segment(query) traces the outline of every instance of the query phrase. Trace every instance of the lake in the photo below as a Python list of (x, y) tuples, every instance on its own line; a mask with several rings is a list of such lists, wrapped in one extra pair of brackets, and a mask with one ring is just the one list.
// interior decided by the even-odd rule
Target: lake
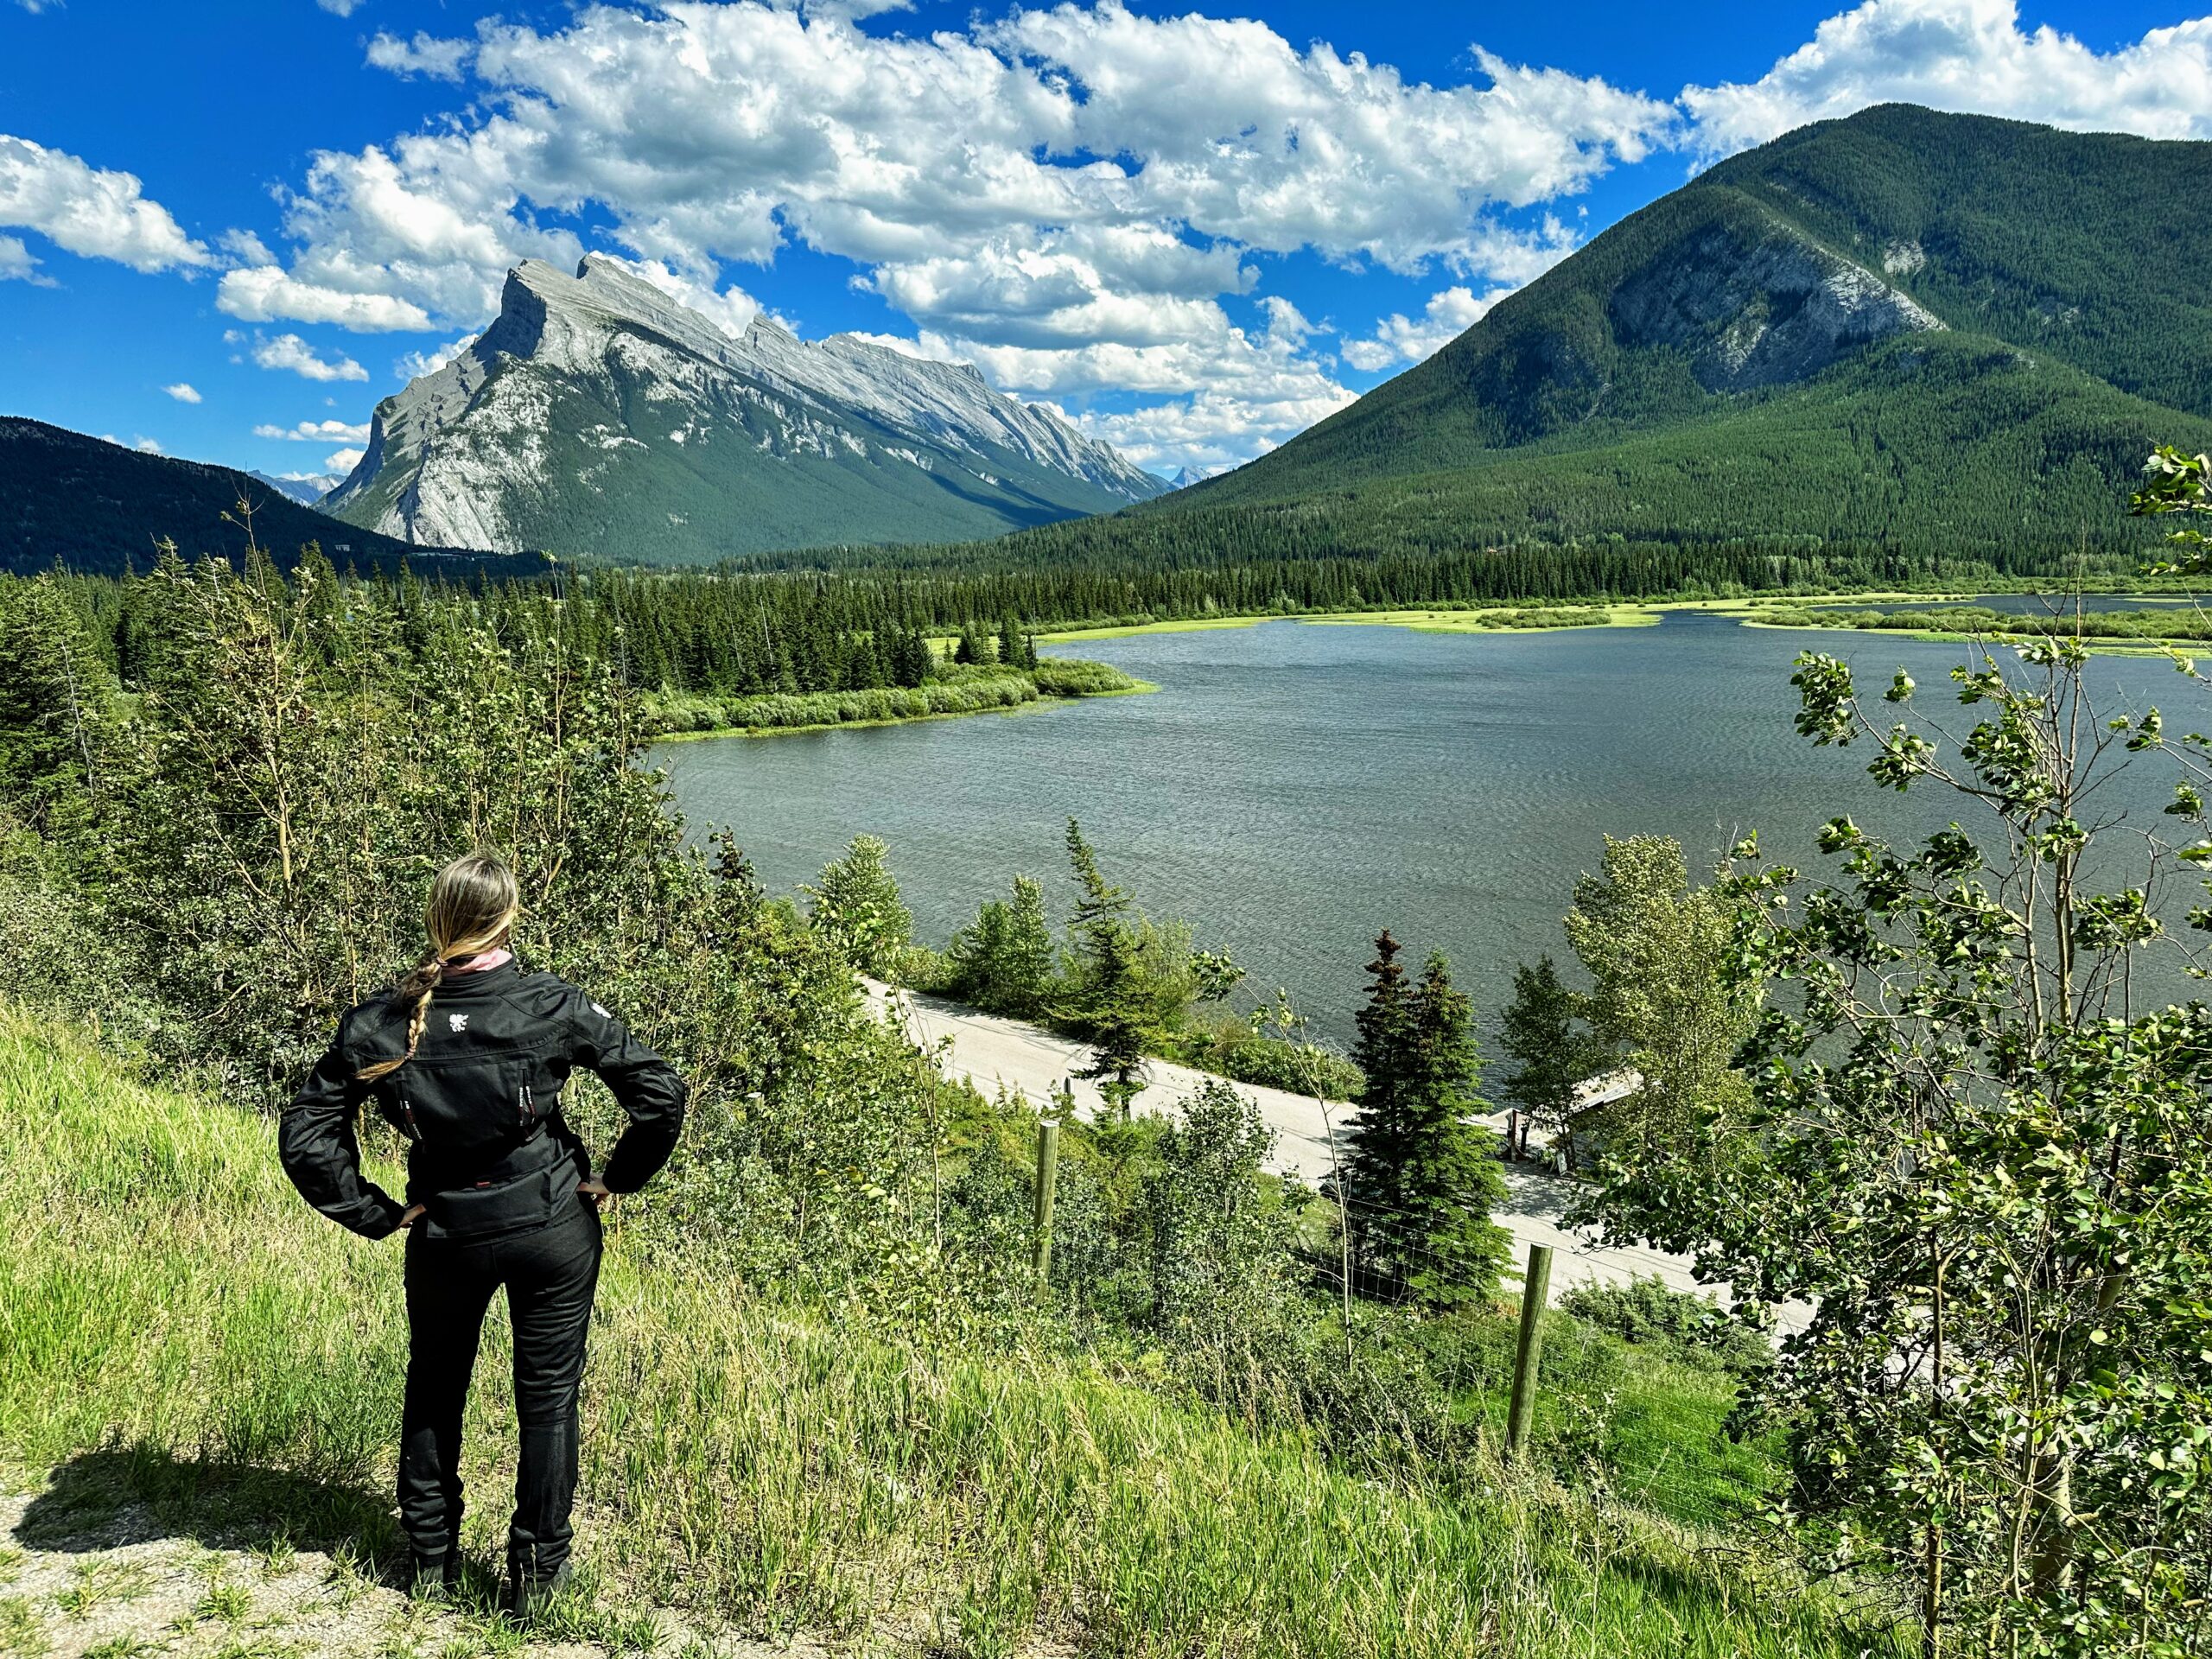
[[(1808, 645), (1846, 657), (1873, 693), (1902, 665), (1919, 682), (1922, 710), (1963, 728), (1946, 676), (1961, 648), (1853, 632), (1743, 629), (1724, 616), (1673, 611), (1652, 628), (1459, 635), (1292, 622), (1083, 642), (1061, 652), (1107, 661), (1160, 687), (1156, 694), (1065, 703), (1014, 715), (670, 745), (658, 751), (695, 831), (727, 824), (775, 890), (808, 880), (859, 831), (884, 837), (922, 939), (938, 946), (1018, 871), (1042, 876), (1056, 907), (1072, 897), (1061, 843), (1066, 817), (1078, 816), (1108, 874), (1154, 915), (1189, 918), (1201, 944), (1226, 944), (1249, 974), (1235, 1005), (1286, 986), (1324, 1035), (1346, 1041), (1375, 931), (1387, 925), (1414, 956), (1443, 950), (1490, 1027), (1518, 962), (1567, 954), (1560, 925), (1576, 874), (1598, 866), (1604, 836), (1656, 832), (1679, 837), (1699, 866), (1756, 826), (1768, 851), (1811, 867), (1817, 826), (1845, 812), (1871, 829), (1918, 836), (1963, 812), (1956, 799), (1880, 791), (1864, 775), (1865, 747), (1816, 749), (1795, 734), (1790, 659)], [(2089, 671), (2106, 713), (2162, 705), (2178, 730), (2204, 724), (2198, 691), (2158, 659), (2105, 656)], [(2157, 762), (2137, 763), (2117, 785), (2131, 810), (2155, 821), (2173, 779)]]

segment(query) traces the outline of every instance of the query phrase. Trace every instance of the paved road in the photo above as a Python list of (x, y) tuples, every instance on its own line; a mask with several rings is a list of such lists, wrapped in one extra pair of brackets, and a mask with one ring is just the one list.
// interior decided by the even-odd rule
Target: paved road
[[(1078, 1113), (1090, 1118), (1105, 1109), (1096, 1084), (1071, 1077), (1088, 1058), (1085, 1046), (1024, 1023), (984, 1014), (941, 999), (900, 992), (868, 981), (869, 1000), (883, 1014), (899, 1021), (917, 1046), (938, 1051), (944, 1074), (965, 1079), (988, 1096), (1007, 1094), (1043, 1107), (1063, 1086), (1072, 1088)], [(1556, 1178), (1532, 1162), (1504, 1165), (1511, 1203), (1492, 1218), (1512, 1232), (1521, 1260), (1532, 1243), (1550, 1245), (1556, 1250), (1550, 1284), (1553, 1297), (1577, 1284), (1656, 1275), (1675, 1289), (1704, 1294), (1682, 1258), (1642, 1248), (1599, 1249), (1586, 1235), (1567, 1230), (1561, 1222), (1574, 1190), (1573, 1183)], [(1317, 1185), (1333, 1167), (1328, 1120), (1313, 1099), (1264, 1086), (1238, 1083), (1278, 1136), (1270, 1168)], [(1152, 1085), (1137, 1099), (1138, 1110), (1169, 1111), (1208, 1079), (1207, 1074), (1156, 1059), (1147, 1065)], [(1802, 1310), (1784, 1309), (1780, 1324), (1786, 1329), (1802, 1322)], [(1332, 1112), (1341, 1135), (1348, 1109), (1338, 1105)]]

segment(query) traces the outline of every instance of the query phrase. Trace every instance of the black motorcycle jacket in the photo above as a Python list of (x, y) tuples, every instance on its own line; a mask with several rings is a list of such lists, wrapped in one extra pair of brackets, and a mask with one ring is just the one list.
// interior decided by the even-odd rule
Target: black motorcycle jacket
[[(549, 974), (526, 972), (512, 962), (448, 979), (435, 988), (415, 1056), (372, 1084), (358, 1078), (361, 1069), (405, 1053), (410, 1004), (385, 995), (354, 1007), (282, 1117), (278, 1145), (283, 1168), (303, 1197), (320, 1212), (370, 1239), (391, 1234), (409, 1204), (427, 1207), (416, 1226), (432, 1237), (482, 1238), (528, 1230), (553, 1220), (590, 1172), (590, 1154), (562, 1116), (561, 1091), (578, 1065), (599, 1074), (630, 1120), (601, 1177), (613, 1192), (634, 1192), (663, 1166), (677, 1142), (684, 1116), (687, 1090), (673, 1068), (584, 992)], [(406, 1202), (397, 1201), (363, 1175), (354, 1122), (366, 1100), (410, 1142)]]

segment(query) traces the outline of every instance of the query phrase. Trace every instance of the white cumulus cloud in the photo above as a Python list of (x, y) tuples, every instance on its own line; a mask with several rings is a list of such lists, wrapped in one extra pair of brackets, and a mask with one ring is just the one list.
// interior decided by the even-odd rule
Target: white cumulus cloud
[(288, 333), (270, 338), (257, 338), (252, 351), (253, 361), (264, 369), (288, 371), (317, 382), (366, 381), (369, 374), (360, 364), (340, 353), (335, 361), (321, 359), (298, 334)]
[(202, 394), (188, 383), (181, 382), (163, 386), (162, 390), (171, 398), (188, 404), (198, 404), (203, 401)]
[(265, 439), (308, 442), (327, 442), (365, 443), (371, 432), (367, 423), (354, 424), (334, 419), (318, 421), (302, 420), (290, 429), (271, 423), (258, 424), (253, 429), (254, 435)]
[[(1160, 466), (1240, 461), (1346, 400), (1338, 365), (1373, 372), (1420, 359), (1579, 245), (1580, 234), (1548, 211), (1615, 167), (1678, 146), (1709, 160), (1807, 122), (1896, 99), (2073, 126), (2212, 139), (2212, 16), (2179, 22), (2106, 51), (2022, 17), (2015, 0), (1849, 0), (1759, 78), (1661, 97), (1469, 47), (1463, 83), (1433, 85), (1322, 41), (1301, 45), (1253, 18), (1142, 14), (1115, 0), (991, 7), (929, 33), (870, 33), (859, 20), (909, 9), (904, 0), (667, 0), (655, 6), (580, 5), (546, 25), (487, 19), (465, 37), (379, 29), (364, 47), (372, 67), (456, 86), (453, 111), (387, 143), (317, 152), (283, 201), (281, 236), (227, 232), (211, 253), (124, 175), (18, 140), (0, 139), (0, 222), (146, 270), (219, 268), (219, 307), (245, 323), (319, 323), (359, 331), (474, 330), (494, 312), (505, 270), (526, 257), (574, 266), (587, 223), (639, 274), (738, 334), (761, 308), (725, 266), (770, 263), (790, 242), (852, 263), (855, 283), (899, 313), (899, 348), (976, 362), (1002, 389), (1069, 400), (1088, 428)], [(1299, 254), (1426, 279), (1427, 306), (1334, 338), (1271, 289), (1278, 261)], [(0, 276), (43, 280), (29, 247), (0, 236)], [(407, 353), (394, 367), (408, 378), (451, 359), (453, 346)], [(365, 0), (316, 0), (348, 16)]]
[(324, 467), (327, 474), (342, 476), (352, 472), (363, 457), (364, 451), (357, 448), (346, 448), (333, 452), (325, 458)]
[(1474, 323), (1511, 289), (1500, 288), (1479, 296), (1465, 285), (1455, 285), (1432, 296), (1419, 319), (1395, 313), (1381, 321), (1371, 337), (1346, 342), (1341, 354), (1352, 367), (1369, 372), (1378, 371), (1397, 364), (1418, 362), (1434, 353)]
[(40, 262), (20, 238), (0, 234), (0, 281), (20, 280), (50, 285), (50, 280), (41, 276), (37, 269)]
[(627, 260), (604, 254), (598, 256), (630, 272), (692, 310), (701, 313), (730, 338), (741, 338), (762, 308), (759, 302), (735, 285), (717, 289), (710, 283), (658, 260)]
[(215, 258), (205, 245), (189, 237), (166, 208), (144, 196), (141, 180), (130, 173), (94, 168), (79, 157), (20, 137), (0, 135), (0, 226), (35, 230), (69, 252), (117, 261), (144, 272), (209, 266)]
[(227, 271), (220, 280), (217, 304), (225, 313), (247, 321), (266, 322), (282, 320), (335, 324), (359, 331), (417, 331), (432, 327), (429, 314), (412, 302), (370, 289), (346, 289), (303, 280), (273, 265)]
[(461, 80), (468, 60), (474, 49), (474, 43), (467, 40), (436, 37), (421, 30), (407, 40), (381, 30), (366, 44), (365, 59), (370, 65), (410, 78), (419, 75), (455, 82)]
[(1471, 84), (1435, 86), (1324, 42), (1300, 48), (1258, 21), (1141, 16), (1111, 0), (1023, 10), (922, 35), (868, 34), (854, 20), (896, 8), (875, 0), (739, 0), (725, 5), (677, 0), (656, 8), (588, 7), (555, 29), (488, 20), (469, 41), (379, 34), (369, 60), (396, 73), (466, 79), (476, 101), (450, 118), (382, 146), (317, 153), (284, 215), (290, 256), (226, 273), (219, 303), (249, 321), (288, 318), (366, 329), (480, 326), (495, 308), (504, 271), (524, 257), (572, 264), (585, 250), (569, 226), (595, 212), (638, 270), (735, 331), (759, 308), (723, 277), (725, 262), (769, 262), (789, 239), (855, 263), (858, 282), (912, 321), (923, 349), (959, 351), (1011, 390), (1113, 385), (1180, 400), (1190, 421), (1218, 415), (1246, 442), (1348, 396), (1304, 348), (1312, 332), (1274, 321), (1264, 340), (1233, 328), (1222, 301), (1253, 292), (1264, 257), (1304, 251), (1414, 272), (1440, 263), (1467, 280), (1517, 284), (1548, 257), (1542, 233), (1509, 229), (1499, 216), (1579, 190), (1616, 163), (1640, 160), (1681, 128), (1675, 105), (1587, 77), (1511, 64), (1478, 49)]
[(1841, 117), (1877, 103), (1904, 101), (1952, 111), (2000, 116), (2080, 130), (2120, 130), (2163, 138), (2212, 138), (2212, 16), (2151, 30), (2137, 41), (2103, 54), (2049, 26), (2023, 29), (2015, 0), (1869, 0), (1820, 23), (1812, 40), (1782, 59), (1756, 82), (1685, 87), (1681, 101), (1694, 119), (1694, 142), (1702, 152), (1715, 156), (1753, 145), (1814, 120)]
[(266, 266), (278, 264), (277, 257), (256, 232), (247, 229), (233, 228), (225, 232), (218, 239), (220, 245), (240, 266)]
[(410, 381), (443, 367), (474, 341), (476, 335), (473, 334), (465, 334), (446, 345), (424, 351), (405, 353), (394, 362), (394, 372), (402, 381)]

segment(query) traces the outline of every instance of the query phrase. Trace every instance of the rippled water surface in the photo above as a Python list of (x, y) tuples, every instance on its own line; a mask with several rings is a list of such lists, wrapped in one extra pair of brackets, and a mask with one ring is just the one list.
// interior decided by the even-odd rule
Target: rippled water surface
[[(728, 824), (773, 888), (805, 880), (860, 830), (884, 836), (924, 939), (938, 944), (1018, 870), (1043, 876), (1056, 905), (1071, 896), (1060, 840), (1067, 815), (1079, 816), (1109, 874), (1155, 914), (1188, 916), (1203, 942), (1225, 942), (1249, 971), (1247, 991), (1286, 985), (1328, 1035), (1345, 1038), (1371, 934), (1387, 925), (1414, 951), (1446, 950), (1490, 1025), (1517, 961), (1565, 952), (1559, 925), (1576, 874), (1598, 864), (1604, 836), (1651, 831), (1677, 836), (1701, 863), (1754, 826), (1769, 850), (1812, 864), (1811, 833), (1845, 811), (1872, 828), (1920, 834), (1961, 813), (1958, 803), (1880, 792), (1863, 776), (1864, 750), (1815, 749), (1794, 734), (1790, 659), (1808, 645), (1847, 657), (1877, 690), (1901, 664), (1916, 677), (1929, 712), (1958, 720), (1945, 677), (1961, 648), (1857, 634), (1743, 629), (1719, 617), (1675, 612), (1656, 628), (1468, 635), (1291, 623), (1086, 642), (1065, 652), (1109, 661), (1160, 686), (1158, 693), (910, 726), (669, 745), (662, 753), (694, 828)], [(2091, 670), (2099, 696), (2115, 709), (2160, 705), (2202, 728), (2202, 697), (2158, 660), (2102, 657)], [(2116, 787), (2146, 822), (2170, 797), (2171, 774), (2139, 766)]]

